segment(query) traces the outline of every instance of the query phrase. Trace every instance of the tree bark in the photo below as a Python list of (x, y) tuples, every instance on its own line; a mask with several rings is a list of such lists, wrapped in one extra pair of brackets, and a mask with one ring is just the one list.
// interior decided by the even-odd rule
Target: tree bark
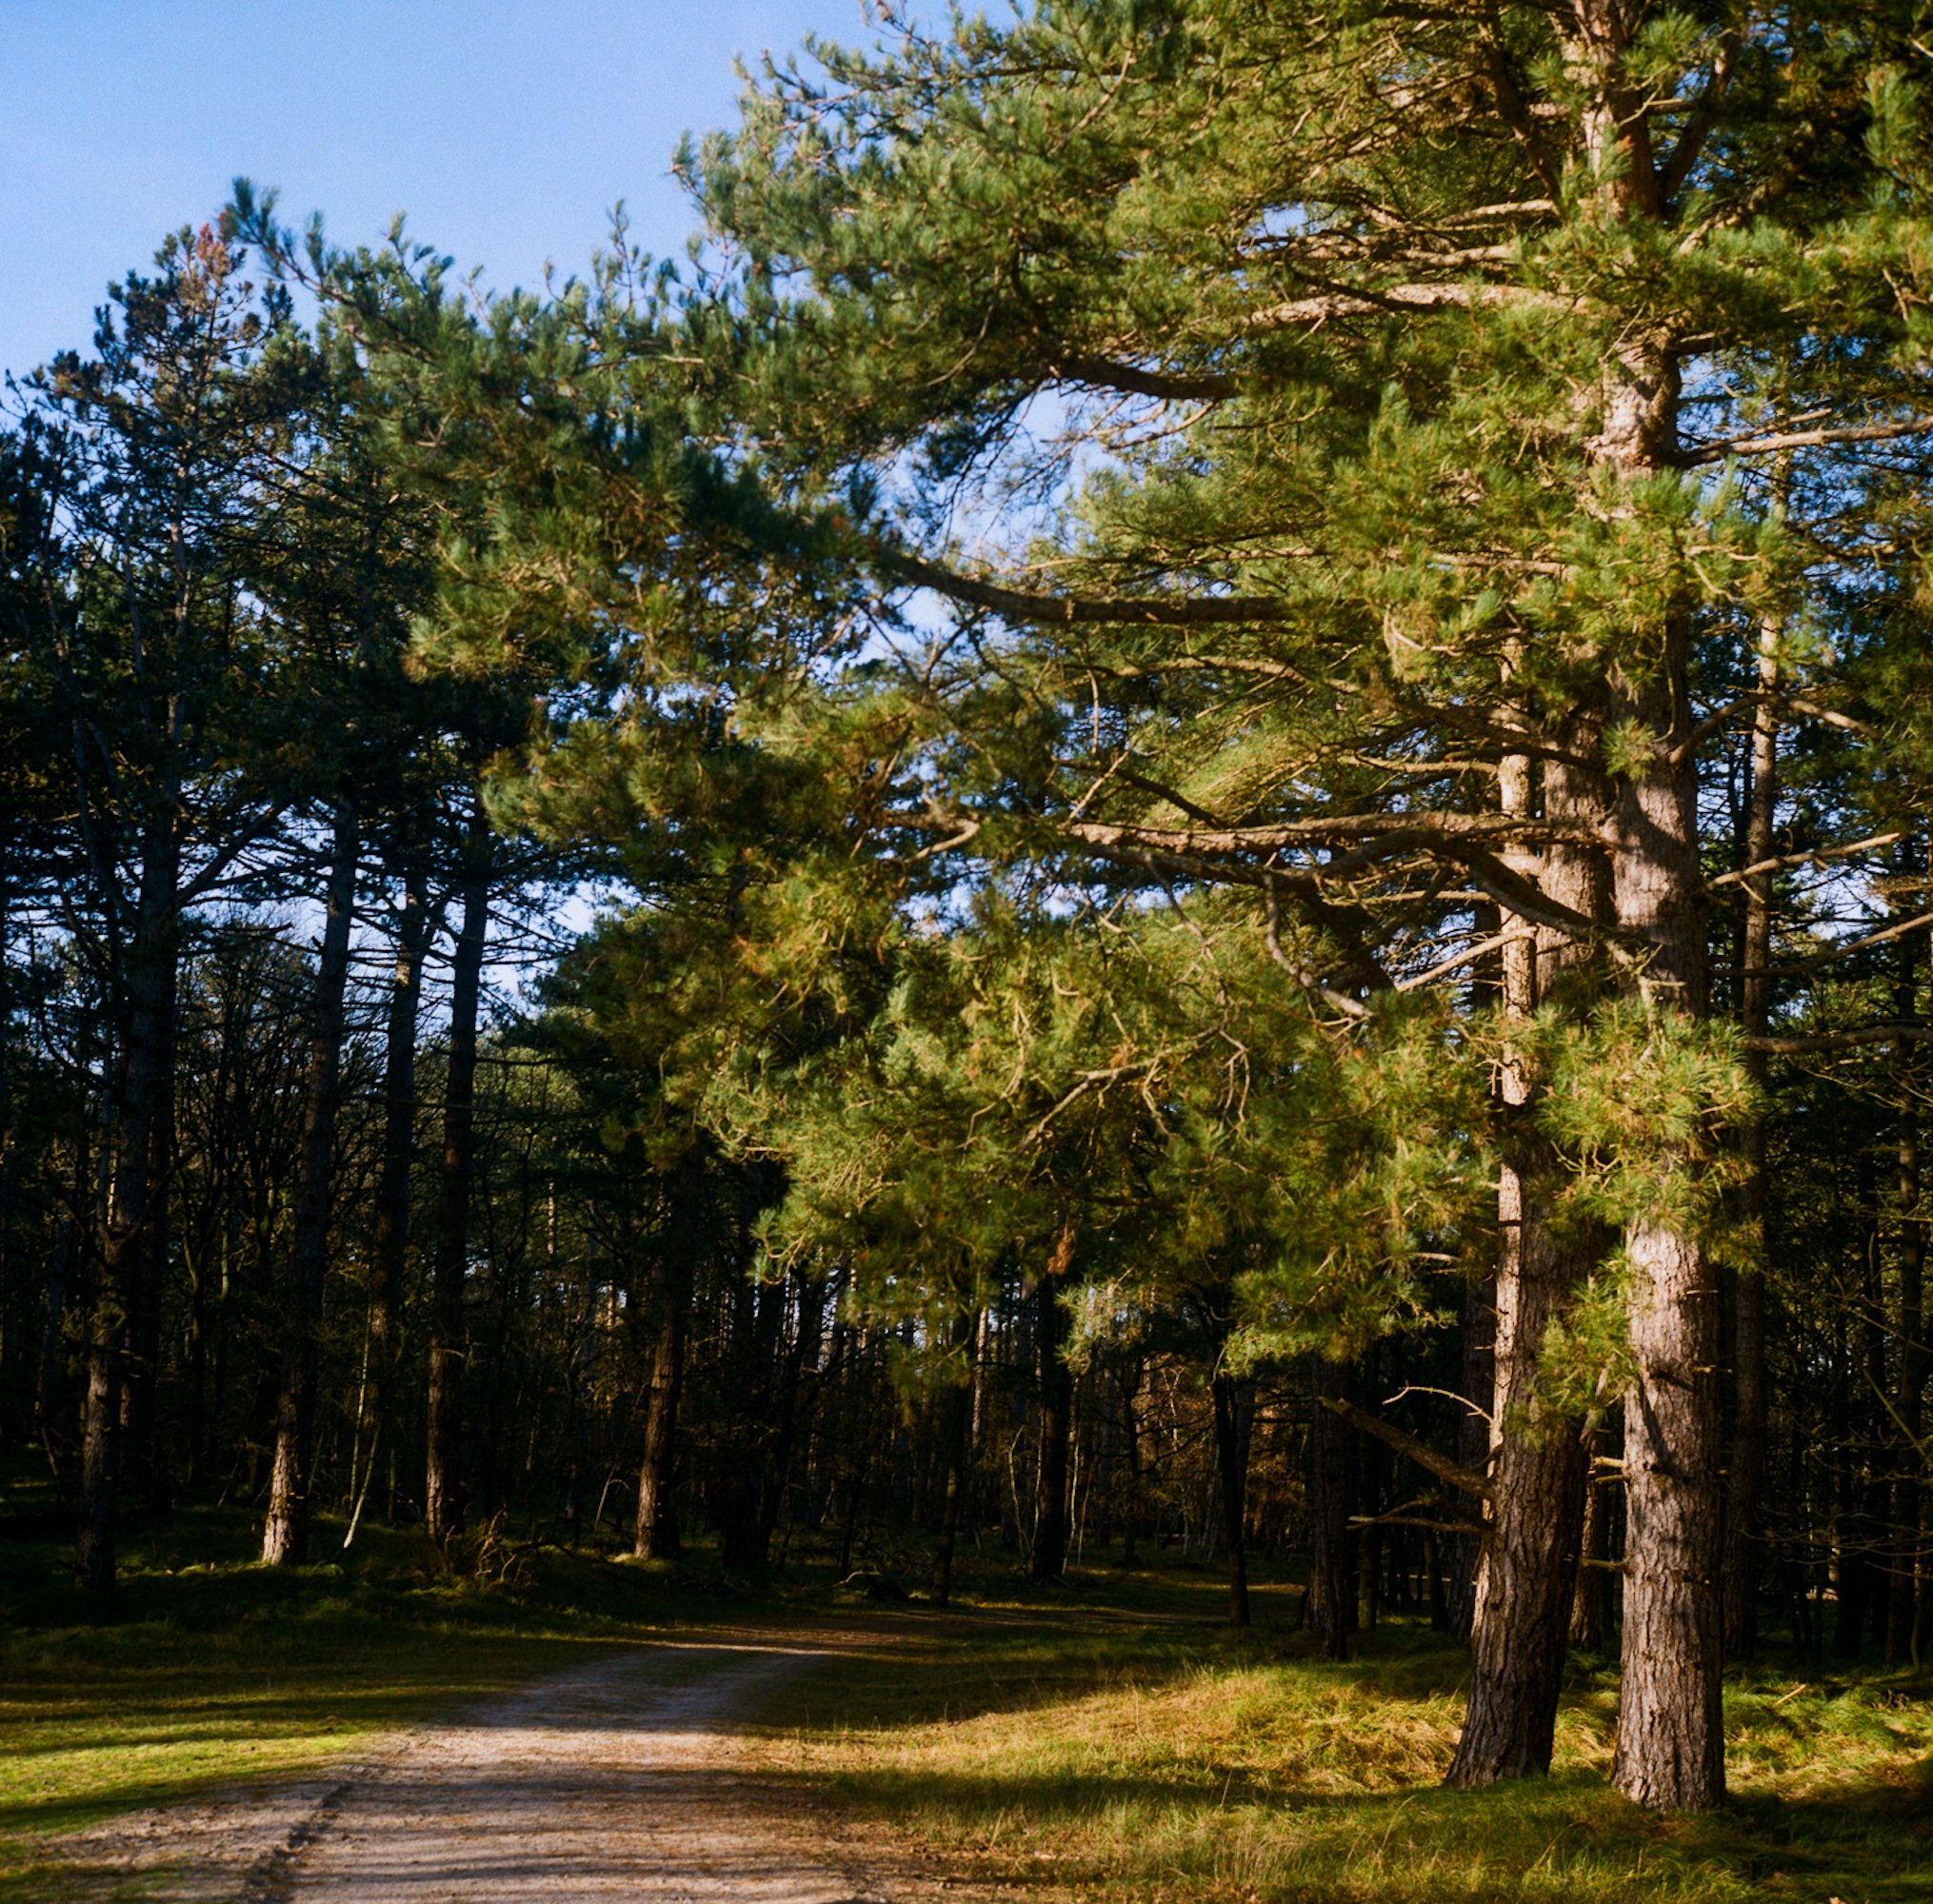
[(1315, 1399), (1310, 1438), (1310, 1508), (1311, 1561), (1308, 1599), (1311, 1624), (1320, 1636), (1324, 1656), (1340, 1661), (1348, 1657), (1348, 1636), (1354, 1625), (1355, 1593), (1354, 1537), (1348, 1521), (1353, 1509), (1353, 1428), (1325, 1402), (1348, 1399), (1349, 1369), (1318, 1355), (1312, 1365), (1312, 1389)]
[[(1625, 1400), (1624, 1467), (1627, 1524), (1622, 1682), (1613, 1776), (1619, 1789), (1641, 1805), (1661, 1810), (1713, 1807), (1724, 1798), (1718, 1573), (1720, 1515), (1716, 1398), (1717, 1304), (1702, 1242), (1692, 1228), (1646, 1215), (1627, 1226), (1628, 1328), (1636, 1373)], [(1672, 757), (1691, 726), (1686, 684), (1687, 630), (1681, 616), (1667, 618), (1663, 669), (1623, 679), (1620, 715), (1656, 738), (1650, 763), (1625, 783), (1618, 818), (1615, 883), (1618, 922), (1649, 955), (1638, 984), (1645, 1005), (1660, 1019), (1703, 1020), (1708, 1008), (1704, 905), (1696, 826), (1696, 782), (1689, 752)], [(1676, 394), (1676, 374), (1668, 366), (1640, 365), (1613, 393), (1634, 409), (1651, 404), (1668, 415)]]
[(136, 926), (121, 972), (120, 1048), (116, 1060), (99, 1274), (88, 1331), (84, 1381), (81, 1516), (76, 1563), (89, 1592), (106, 1596), (115, 1584), (117, 1502), (124, 1448), (122, 1427), (129, 1329), (143, 1301), (154, 1227), (156, 1127), (170, 1048), (177, 953), (178, 843), (172, 802), (147, 828)]
[(1236, 1628), (1247, 1628), (1251, 1623), (1245, 1551), (1245, 1522), (1247, 1446), (1243, 1430), (1236, 1377), (1218, 1367), (1211, 1378), (1211, 1398), (1229, 1580), (1229, 1623)]
[(944, 1494), (932, 1587), (933, 1604), (944, 1606), (949, 1603), (954, 1557), (969, 1454), (972, 1402), (972, 1353), (978, 1331), (980, 1311), (970, 1306), (954, 1318), (949, 1345), (954, 1357), (962, 1362), (957, 1380), (949, 1379), (943, 1393), (941, 1428), (945, 1466)]
[(1065, 1225), (1034, 1285), (1034, 1330), (1040, 1424), (1034, 1526), (1029, 1572), (1037, 1581), (1058, 1580), (1065, 1575), (1069, 1537), (1067, 1490), (1072, 1421), (1072, 1375), (1065, 1359), (1066, 1325), (1059, 1296), (1073, 1258), (1078, 1227), (1071, 1221)]
[(469, 1208), (474, 1154), (474, 1097), (482, 967), (487, 941), (491, 877), (488, 819), (479, 794), (468, 829), (461, 883), (462, 913), (452, 969), (452, 991), (438, 1217), (432, 1274), (427, 1433), (426, 1521), (430, 1537), (440, 1545), (462, 1528), (463, 1504), (460, 1451), (465, 1328), (465, 1294), (469, 1239)]
[[(1764, 1553), (1762, 1509), (1767, 1424), (1764, 1322), (1765, 1284), (1763, 1266), (1766, 1207), (1766, 1136), (1763, 1120), (1755, 1115), (1743, 1135), (1744, 1175), (1738, 1196), (1748, 1262), (1738, 1273), (1733, 1292), (1734, 1422), (1726, 1483), (1721, 1594), (1722, 1642), (1725, 1657), (1747, 1660), (1756, 1653), (1758, 1602)], [(1779, 721), (1771, 697), (1779, 690), (1780, 667), (1776, 629), (1761, 630), (1757, 667), (1759, 686), (1767, 697), (1755, 711), (1751, 756), (1751, 790), (1744, 847), (1745, 867), (1759, 867), (1772, 858), (1777, 800)], [(1764, 1089), (1770, 1055), (1754, 1043), (1769, 1032), (1772, 874), (1769, 869), (1745, 878), (1739, 1022), (1745, 1039), (1744, 1064), (1755, 1085)]]
[[(1564, 1160), (1534, 1121), (1543, 1083), (1514, 1046), (1500, 1070), (1503, 1153), (1499, 1176), (1489, 1487), (1471, 1626), (1471, 1680), (1465, 1720), (1445, 1782), (1466, 1788), (1549, 1771), (1582, 1526), (1585, 1475), (1580, 1420), (1549, 1406), (1539, 1390), (1539, 1369), (1544, 1339), (1585, 1282), (1605, 1240), (1575, 1220), (1562, 1230), (1556, 1205), (1567, 1175)], [(1595, 949), (1505, 913), (1502, 1006), (1506, 1026), (1524, 1026), (1544, 1002), (1569, 987), (1573, 1011), (1587, 1005)], [(1596, 765), (1602, 740), (1602, 716), (1587, 704), (1567, 718), (1558, 735), (1563, 755), (1544, 763), (1544, 817), (1588, 837), (1609, 817), (1609, 793)], [(1596, 850), (1553, 845), (1545, 851), (1541, 891), (1580, 918), (1603, 921), (1609, 909), (1607, 868)], [(1500, 777), (1504, 813), (1526, 818), (1534, 809), (1529, 758), (1506, 754)]]
[(670, 1179), (665, 1259), (661, 1267), (653, 1355), (637, 1504), (634, 1553), (639, 1559), (667, 1559), (678, 1557), (682, 1545), (674, 1497), (678, 1420), (692, 1295), (703, 1227), (706, 1154), (703, 1143), (694, 1143), (676, 1165)]
[[(1922, 1477), (1924, 1464), (1924, 1395), (1928, 1372), (1924, 1287), (1926, 1220), (1923, 1208), (1917, 1105), (1922, 1096), (1914, 1047), (1903, 1039), (1895, 1061), (1901, 1080), (1898, 1147), (1899, 1238), (1895, 1331), (1899, 1343), (1899, 1381), (1895, 1403), (1895, 1473), (1892, 1516), (1894, 1540), (1884, 1637), (1887, 1660), (1919, 1663)], [(1914, 939), (1903, 939), (1895, 1016), (1903, 1023), (1918, 1018), (1918, 962)]]
[[(416, 1050), (425, 957), (433, 922), (422, 871), (412, 865), (404, 872), (386, 1028), (382, 1150), (375, 1195), (367, 1375), (359, 1437), (367, 1465), (360, 1500), (368, 1496), (389, 1435), (399, 1353), (416, 1138), (417, 1106)], [(394, 1502), (384, 1502), (385, 1519), (393, 1518)]]
[(261, 1556), (266, 1566), (299, 1564), (308, 1558), (320, 1329), (326, 1274), (348, 976), (361, 842), (360, 820), (353, 802), (345, 795), (335, 809), (325, 925), (318, 966), (306, 1084), (304, 1126), (294, 1206), (290, 1283), (268, 1512)]

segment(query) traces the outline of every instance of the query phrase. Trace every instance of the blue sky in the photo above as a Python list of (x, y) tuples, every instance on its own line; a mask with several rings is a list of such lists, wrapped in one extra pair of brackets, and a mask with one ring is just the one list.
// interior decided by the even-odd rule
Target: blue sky
[(737, 91), (732, 57), (796, 48), (809, 30), (850, 42), (871, 37), (854, 0), (0, 0), (0, 369), (25, 370), (63, 347), (86, 347), (108, 282), (147, 264), (165, 231), (212, 215), (238, 173), (281, 189), (284, 215), (298, 224), (319, 208), (339, 242), (372, 240), (404, 209), (415, 233), (501, 287), (538, 282), (547, 261), (579, 269), (608, 230), (608, 208), (625, 199), (637, 243), (659, 254), (679, 249), (692, 219), (667, 169), (680, 132), (729, 122)]

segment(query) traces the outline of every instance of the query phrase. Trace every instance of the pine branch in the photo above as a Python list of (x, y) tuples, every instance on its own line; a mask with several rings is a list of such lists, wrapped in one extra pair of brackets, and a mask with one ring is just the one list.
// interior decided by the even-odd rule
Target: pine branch
[(1758, 456), (1794, 448), (1899, 440), (1933, 432), (1933, 414), (1922, 414), (1889, 423), (1772, 432), (1758, 435), (1721, 439), (1681, 455), (1679, 461), (1683, 466), (1695, 466), (1723, 461), (1731, 457)]
[(876, 553), (882, 567), (898, 579), (1001, 615), (1013, 622), (1046, 625), (1082, 624), (1118, 625), (1183, 626), (1283, 621), (1286, 606), (1279, 598), (1206, 596), (1189, 599), (1130, 598), (1087, 598), (1036, 593), (976, 580), (903, 550), (878, 546)]
[(1057, 381), (1171, 402), (1218, 402), (1232, 399), (1240, 388), (1233, 379), (1206, 372), (1173, 373), (1102, 357), (1072, 354), (1056, 357), (1047, 365), (1049, 374)]

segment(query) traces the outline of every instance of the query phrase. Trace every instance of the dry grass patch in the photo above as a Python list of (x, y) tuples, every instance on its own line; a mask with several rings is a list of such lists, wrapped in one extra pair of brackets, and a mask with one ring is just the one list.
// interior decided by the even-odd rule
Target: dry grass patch
[(1311, 1657), (1297, 1640), (1263, 1636), (1245, 1645), (1207, 1631), (1082, 1631), (1077, 1620), (1046, 1631), (955, 1634), (924, 1659), (886, 1660), (854, 1686), (801, 1685), (774, 1757), (789, 1779), (855, 1810), (877, 1838), (975, 1891), (1049, 1898), (1133, 1897), (1190, 1904), (1440, 1904), (1440, 1900), (1535, 1900), (1537, 1904), (1731, 1904), (1779, 1897), (1893, 1904), (1933, 1896), (1933, 1721), (1923, 1686), (1884, 1676), (1802, 1690), (1769, 1676), (1736, 1689), (1729, 1710), (1736, 1803), (1718, 1816), (1663, 1820), (1639, 1813), (1606, 1786), (1616, 1692), (1610, 1675), (1582, 1671), (1564, 1705), (1553, 1777), (1472, 1795), (1440, 1788), (1462, 1716), (1462, 1654), (1411, 1631), (1377, 1636), (1368, 1657), (1339, 1668)]

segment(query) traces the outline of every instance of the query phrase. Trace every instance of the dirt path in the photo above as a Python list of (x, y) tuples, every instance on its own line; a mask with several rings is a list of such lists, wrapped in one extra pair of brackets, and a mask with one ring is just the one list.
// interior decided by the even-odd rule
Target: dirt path
[(92, 1867), (143, 1872), (179, 1904), (580, 1904), (620, 1898), (673, 1904), (887, 1904), (906, 1894), (857, 1874), (808, 1814), (756, 1785), (751, 1767), (758, 1707), (780, 1680), (795, 1673), (862, 1671), (867, 1630), (735, 1635), (614, 1653), (389, 1741), (358, 1764), (299, 1785), (148, 1815), (87, 1834)]

